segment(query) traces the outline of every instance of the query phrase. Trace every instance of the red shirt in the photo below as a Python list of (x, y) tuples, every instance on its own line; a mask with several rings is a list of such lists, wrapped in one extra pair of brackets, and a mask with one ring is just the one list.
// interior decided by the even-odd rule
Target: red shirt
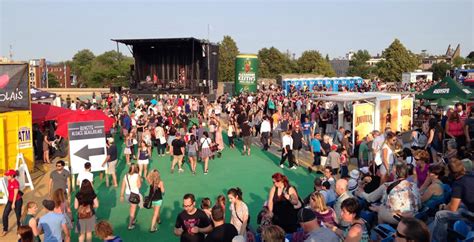
[(8, 183), (7, 188), (9, 196), (8, 197), (8, 201), (13, 202), (14, 194), (14, 190), (17, 189), (18, 189), (17, 200), (16, 198), (17, 202), (20, 198), (21, 200), (21, 195), (19, 193), (19, 182), (15, 179), (14, 178), (11, 182), (9, 179)]

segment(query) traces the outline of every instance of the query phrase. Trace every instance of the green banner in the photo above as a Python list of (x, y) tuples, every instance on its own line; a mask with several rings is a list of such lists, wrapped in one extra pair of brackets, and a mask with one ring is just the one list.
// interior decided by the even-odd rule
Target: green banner
[(255, 55), (237, 55), (235, 63), (235, 92), (237, 95), (243, 92), (257, 92), (258, 67), (258, 57)]

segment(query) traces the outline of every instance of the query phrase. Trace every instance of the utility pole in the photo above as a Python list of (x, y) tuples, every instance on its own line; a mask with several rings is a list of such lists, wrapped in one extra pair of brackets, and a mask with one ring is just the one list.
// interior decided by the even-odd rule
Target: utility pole
[(207, 39), (207, 72), (208, 76), (207, 80), (209, 91), (210, 94), (211, 92), (211, 88), (210, 71), (210, 24), (208, 24), (207, 33), (208, 34)]
[(11, 43), (9, 46), (9, 54), (10, 62), (13, 62), (13, 46)]

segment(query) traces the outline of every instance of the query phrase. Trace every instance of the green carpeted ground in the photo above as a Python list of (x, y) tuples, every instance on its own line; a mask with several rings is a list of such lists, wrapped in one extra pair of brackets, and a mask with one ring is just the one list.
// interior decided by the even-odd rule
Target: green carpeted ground
[[(185, 172), (170, 174), (171, 159), (169, 155), (162, 157), (157, 157), (156, 148), (153, 152), (153, 157), (149, 170), (156, 168), (160, 171), (166, 189), (161, 210), (161, 224), (158, 231), (154, 233), (149, 232), (152, 210), (142, 209), (138, 211), (137, 223), (135, 229), (130, 232), (127, 228), (129, 207), (127, 202), (120, 202), (120, 186), (124, 175), (126, 171), (125, 158), (122, 153), (123, 143), (120, 139), (116, 139), (120, 154), (118, 168), (119, 188), (106, 188), (105, 181), (100, 181), (97, 175), (95, 179), (94, 186), (98, 195), (100, 205), (97, 214), (98, 221), (104, 219), (112, 223), (116, 234), (120, 236), (126, 241), (180, 241), (173, 233), (173, 229), (177, 214), (182, 211), (182, 196), (187, 193), (194, 193), (197, 199), (195, 206), (199, 206), (201, 199), (208, 196), (214, 204), (216, 197), (221, 194), (226, 194), (229, 188), (238, 186), (242, 189), (244, 200), (250, 209), (251, 223), (255, 228), (257, 215), (268, 196), (268, 192), (272, 184), (271, 175), (276, 172), (281, 172), (289, 177), (290, 183), (295, 185), (303, 198), (312, 191), (312, 183), (315, 175), (309, 175), (302, 167), (296, 170), (282, 169), (278, 166), (279, 157), (267, 152), (262, 152), (259, 147), (254, 146), (250, 157), (241, 155), (242, 142), (238, 141), (236, 149), (230, 149), (227, 145), (221, 157), (210, 161), (208, 176), (203, 174), (203, 163), (198, 163), (196, 176), (191, 174), (188, 162), (184, 165)], [(141, 190), (142, 194), (148, 194), (148, 184), (143, 184)], [(77, 241), (77, 234), (73, 234), (73, 241)], [(95, 237), (93, 241), (100, 241)]]

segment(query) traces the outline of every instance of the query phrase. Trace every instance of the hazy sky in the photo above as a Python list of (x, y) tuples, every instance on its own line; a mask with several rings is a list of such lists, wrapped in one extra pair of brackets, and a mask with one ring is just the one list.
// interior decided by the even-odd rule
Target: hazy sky
[[(244, 53), (256, 53), (261, 48), (274, 46), (283, 51), (290, 50), (298, 55), (305, 50), (316, 49), (332, 58), (343, 56), (350, 50), (367, 49), (373, 55), (379, 53), (389, 45), (395, 38), (399, 38), (405, 46), (417, 54), (424, 48), (431, 54), (444, 54), (448, 44), (456, 45), (460, 42), (463, 56), (474, 50), (474, 0), (426, 1), (419, 0), (393, 1), (378, 0), (338, 1), (273, 1), (257, 0), (225, 1), (113, 1), (109, 0), (91, 1), (44, 1), (0, 0), (0, 56), (8, 56), (11, 44), (13, 48), (13, 56), (15, 60), (25, 60), (43, 57), (50, 61), (68, 60), (79, 50), (88, 48), (97, 54), (116, 48), (115, 42), (109, 40), (113, 38), (151, 38), (186, 37), (207, 38), (207, 25), (211, 24), (210, 39), (214, 42), (221, 41), (224, 35), (229, 35), (236, 41), (240, 51)], [(131, 55), (125, 45), (121, 45), (120, 49), (124, 54)]]

